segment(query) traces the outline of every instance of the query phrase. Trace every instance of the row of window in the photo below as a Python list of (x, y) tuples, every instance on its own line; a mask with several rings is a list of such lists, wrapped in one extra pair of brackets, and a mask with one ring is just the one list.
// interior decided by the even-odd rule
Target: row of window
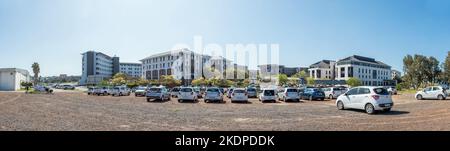
[(145, 60), (144, 61), (145, 64), (153, 63), (157, 63), (159, 60), (159, 62), (169, 60), (179, 59), (179, 56), (173, 57), (175, 56), (170, 55), (168, 56), (166, 56), (154, 58)]
[(170, 63), (163, 63), (159, 64), (147, 65), (143, 67), (145, 71), (146, 70), (155, 69), (162, 68), (167, 68), (165, 67), (170, 68), (173, 66), (173, 62), (168, 62)]

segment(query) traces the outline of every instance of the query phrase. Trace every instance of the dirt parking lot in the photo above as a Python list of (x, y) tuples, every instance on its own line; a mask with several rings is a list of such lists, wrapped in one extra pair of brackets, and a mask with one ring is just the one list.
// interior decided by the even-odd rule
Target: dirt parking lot
[(441, 101), (433, 100), (418, 101), (414, 99), (413, 94), (407, 94), (394, 96), (395, 106), (391, 112), (372, 115), (366, 114), (362, 111), (352, 110), (338, 111), (334, 104), (334, 100), (316, 101), (304, 101), (300, 103), (287, 103), (283, 102), (271, 103), (262, 103), (252, 98), (248, 104), (232, 103), (228, 100), (224, 103), (205, 103), (201, 100), (194, 103), (178, 103), (175, 98), (166, 102), (146, 102), (145, 98), (132, 96), (122, 97), (100, 96), (91, 96), (78, 92), (59, 92), (53, 95), (37, 94), (27, 94), (15, 92), (0, 92), (0, 130), (12, 131), (17, 130), (57, 130), (84, 130), (90, 131), (103, 130), (130, 130), (135, 131), (146, 130), (167, 130), (171, 131), (186, 130), (233, 130), (290, 130), (301, 131), (305, 130), (332, 131), (386, 130), (391, 131), (426, 130), (450, 130), (450, 100)]

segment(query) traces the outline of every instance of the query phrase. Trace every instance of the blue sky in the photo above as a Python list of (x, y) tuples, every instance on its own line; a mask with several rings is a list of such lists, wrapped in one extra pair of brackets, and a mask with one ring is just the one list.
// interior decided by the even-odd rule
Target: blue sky
[(0, 0), (0, 68), (9, 67), (25, 68), (31, 71), (31, 62), (40, 62), (42, 74), (46, 76), (64, 74), (77, 75), (81, 74), (81, 53), (90, 50), (102, 51), (107, 54), (120, 56), (123, 62), (137, 62), (147, 56), (169, 49), (178, 43), (192, 44), (194, 36), (199, 35), (203, 37), (203, 42), (223, 44), (234, 43), (280, 43), (281, 63), (290, 66), (306, 66), (323, 59), (339, 59), (354, 54), (373, 57), (390, 65), (397, 69), (402, 69), (402, 58), (407, 54), (420, 54), (437, 57), (441, 61), (445, 58), (446, 52), (450, 50), (450, 1), (446, 0), (50, 0)]

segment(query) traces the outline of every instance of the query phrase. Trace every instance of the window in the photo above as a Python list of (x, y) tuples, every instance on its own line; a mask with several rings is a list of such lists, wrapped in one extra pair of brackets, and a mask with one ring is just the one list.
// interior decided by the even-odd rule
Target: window
[(353, 67), (348, 67), (348, 77), (353, 77)]
[(388, 93), (387, 89), (383, 88), (376, 88), (372, 90), (374, 91), (374, 92), (379, 95), (389, 95), (389, 91)]
[(359, 88), (358, 94), (370, 94), (370, 89), (366, 88)]
[(358, 92), (358, 88), (354, 88), (350, 90), (345, 94), (350, 95), (356, 95)]
[(345, 77), (345, 67), (341, 67), (340, 70), (340, 77), (343, 77), (341, 78)]

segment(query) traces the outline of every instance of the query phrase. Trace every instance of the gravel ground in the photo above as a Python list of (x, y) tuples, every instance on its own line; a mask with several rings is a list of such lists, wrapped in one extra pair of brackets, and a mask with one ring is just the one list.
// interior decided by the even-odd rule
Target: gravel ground
[(433, 100), (419, 101), (415, 100), (412, 94), (407, 94), (394, 96), (395, 106), (391, 112), (372, 115), (367, 115), (362, 111), (352, 110), (338, 111), (334, 104), (334, 100), (316, 101), (304, 101), (300, 103), (287, 103), (283, 102), (271, 103), (262, 103), (252, 98), (248, 104), (232, 103), (228, 100), (224, 103), (205, 103), (201, 100), (194, 103), (178, 103), (175, 98), (166, 102), (146, 102), (145, 98), (132, 96), (122, 97), (100, 96), (90, 96), (77, 92), (59, 92), (53, 95), (39, 94), (30, 94), (7, 92), (0, 92), (0, 130), (13, 131), (19, 130), (32, 131), (104, 131), (152, 131), (156, 130), (171, 131), (198, 130), (202, 131), (206, 130), (237, 131), (244, 130), (309, 131), (341, 131), (378, 130), (399, 131), (422, 130), (450, 130), (450, 100), (440, 101)]

